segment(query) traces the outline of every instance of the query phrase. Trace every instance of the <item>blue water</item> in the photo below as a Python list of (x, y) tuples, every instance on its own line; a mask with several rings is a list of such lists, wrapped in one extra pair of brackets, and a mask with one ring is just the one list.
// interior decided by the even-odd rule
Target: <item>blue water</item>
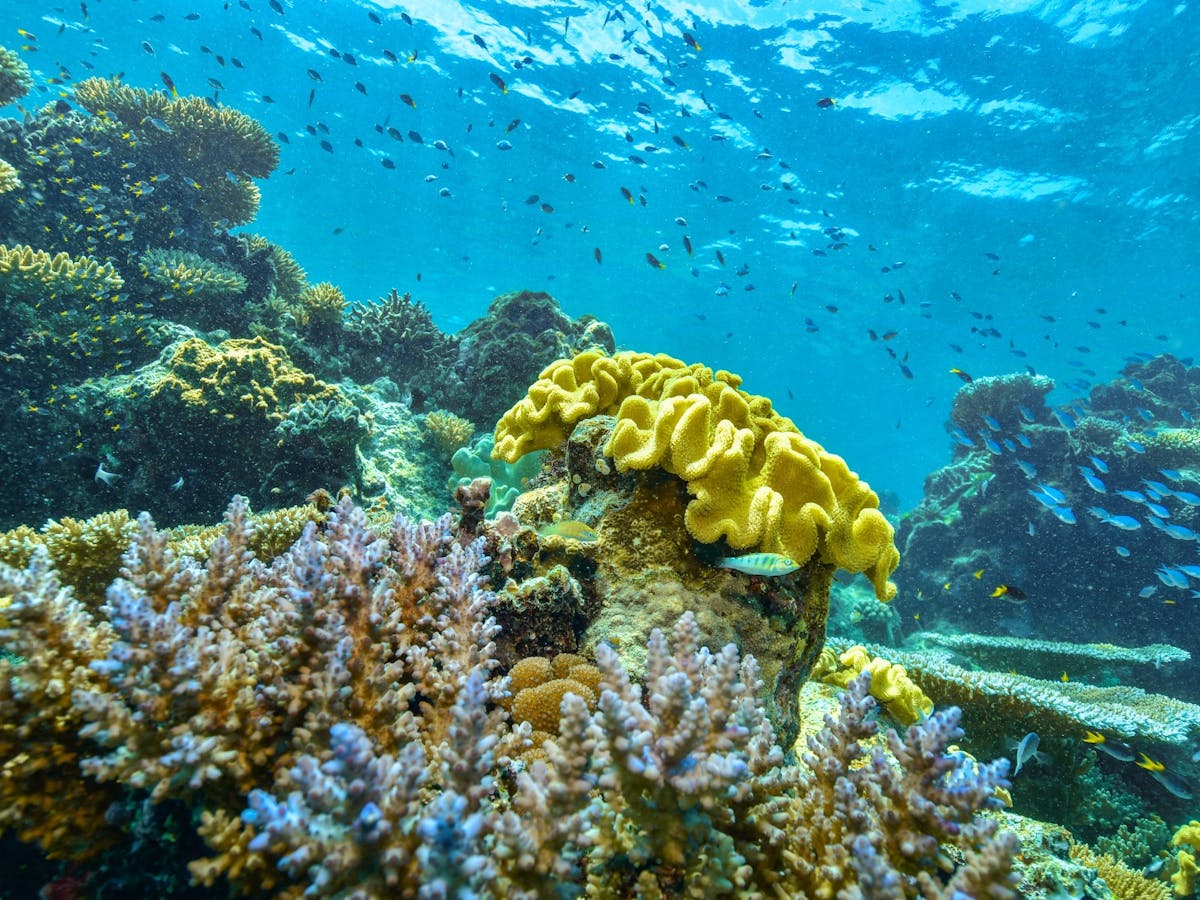
[(166, 71), (183, 93), (214, 94), (287, 137), (278, 171), (266, 182), (256, 230), (291, 250), (314, 280), (332, 280), (357, 301), (370, 301), (394, 287), (426, 302), (443, 328), (454, 330), (482, 312), (495, 294), (521, 288), (550, 290), (572, 315), (590, 312), (612, 323), (619, 343), (732, 370), (872, 483), (909, 506), (919, 500), (922, 477), (950, 457), (944, 426), (960, 368), (976, 376), (1031, 368), (1057, 378), (1063, 400), (1114, 374), (1130, 353), (1169, 350), (1187, 357), (1200, 329), (1192, 308), (1195, 272), (1200, 22), (1189, 4), (1009, 3), (1001, 10), (981, 4), (657, 2), (647, 4), (551, 2), (286, 3), (180, 3), (97, 0), (34, 14), (29, 3), (0, 2), (0, 41), (19, 48), (18, 26), (37, 34), (37, 50), (24, 53), (48, 100), (84, 76), (121, 73), (133, 85), (155, 88)]

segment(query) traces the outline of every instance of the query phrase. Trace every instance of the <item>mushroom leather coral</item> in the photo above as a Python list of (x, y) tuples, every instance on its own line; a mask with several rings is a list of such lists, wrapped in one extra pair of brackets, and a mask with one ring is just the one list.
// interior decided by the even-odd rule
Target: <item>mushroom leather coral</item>
[(896, 587), (887, 579), (899, 563), (892, 526), (878, 509), (878, 496), (848, 468), (845, 461), (804, 436), (790, 420), (773, 411), (769, 399), (739, 391), (739, 376), (662, 355), (626, 352), (609, 357), (593, 350), (549, 365), (523, 399), (497, 424), (494, 456), (513, 462), (528, 451), (559, 446), (578, 422), (598, 414), (618, 417), (607, 451), (621, 471), (660, 468), (683, 479), (694, 498), (688, 505), (684, 524), (695, 539), (708, 543), (724, 538), (732, 548), (784, 553), (802, 564), (817, 553), (822, 561), (852, 572), (866, 572), (881, 599), (892, 599)]

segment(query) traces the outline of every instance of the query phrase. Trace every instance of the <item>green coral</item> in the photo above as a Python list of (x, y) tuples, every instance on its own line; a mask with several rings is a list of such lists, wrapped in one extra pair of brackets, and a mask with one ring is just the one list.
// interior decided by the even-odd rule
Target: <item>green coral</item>
[(198, 172), (226, 178), (228, 173), (265, 179), (277, 167), (280, 148), (263, 126), (243, 113), (201, 97), (172, 97), (164, 93), (129, 87), (115, 80), (103, 78), (89, 78), (75, 85), (75, 102), (95, 116), (107, 117), (130, 129), (136, 129), (142, 138), (170, 148), (189, 161)]
[(21, 244), (9, 246), (0, 243), (0, 289), (7, 293), (18, 295), (43, 295), (51, 298), (65, 294), (98, 298), (115, 294), (122, 289), (125, 282), (110, 263), (101, 263), (89, 256), (74, 257), (64, 251), (53, 255), (45, 251)]
[(617, 422), (605, 451), (621, 471), (658, 468), (682, 478), (694, 499), (686, 506), (685, 523), (691, 536), (707, 544), (723, 539), (734, 549), (783, 553), (801, 564), (814, 557), (831, 566), (866, 573), (880, 599), (892, 599), (897, 588), (888, 579), (899, 563), (893, 528), (878, 508), (878, 497), (842, 460), (802, 434), (790, 420), (775, 413), (769, 400), (742, 392), (738, 376), (697, 364), (689, 365), (665, 355), (625, 352), (610, 357), (600, 352), (588, 351), (548, 366), (523, 400), (510, 409), (496, 426), (494, 455), (512, 463), (529, 451), (561, 446), (577, 423), (597, 415), (616, 415)]
[(473, 445), (458, 449), (451, 458), (452, 474), (446, 486), (452, 495), (459, 488), (480, 477), (491, 478), (492, 486), (485, 512), (489, 517), (500, 511), (510, 509), (517, 498), (540, 469), (544, 452), (529, 453), (512, 463), (492, 457), (494, 438), (488, 434), (480, 437)]
[(29, 68), (16, 53), (0, 45), (0, 107), (6, 106), (24, 96), (32, 86), (33, 82)]
[(246, 290), (246, 278), (240, 274), (194, 253), (163, 248), (153, 248), (143, 253), (140, 258), (140, 270), (146, 278), (175, 292), (179, 292), (186, 296), (241, 294)]

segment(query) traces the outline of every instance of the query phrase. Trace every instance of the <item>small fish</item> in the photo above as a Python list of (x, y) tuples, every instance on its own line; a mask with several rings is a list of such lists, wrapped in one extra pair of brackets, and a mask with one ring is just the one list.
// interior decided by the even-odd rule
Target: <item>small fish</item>
[(490, 79), (495, 86), (500, 89), (503, 94), (508, 94), (508, 88), (503, 78), (499, 75), (495, 73), (490, 73)]
[(1094, 469), (1101, 474), (1108, 474), (1109, 470), (1109, 466), (1101, 459), (1094, 455), (1090, 455), (1090, 461)]
[(1144, 753), (1139, 753), (1140, 759), (1136, 762), (1137, 766), (1144, 769), (1170, 793), (1183, 800), (1190, 800), (1193, 795), (1190, 787), (1184, 779), (1167, 769), (1163, 763), (1149, 757)]
[(1056, 506), (1050, 510), (1053, 515), (1065, 524), (1073, 525), (1077, 523), (1076, 515), (1070, 507), (1061, 506)]
[(173, 99), (178, 99), (179, 95), (174, 82), (170, 75), (164, 71), (160, 72), (160, 77), (163, 83), (168, 89)]
[(623, 197), (630, 205), (634, 205), (634, 198), (632, 192), (624, 186), (620, 186), (620, 192)]
[(550, 537), (558, 537), (583, 543), (596, 543), (599, 539), (599, 535), (591, 528), (584, 523), (576, 520), (562, 520), (543, 526), (537, 530), (538, 535), (543, 538)]
[(791, 558), (777, 553), (761, 552), (735, 557), (723, 557), (718, 562), (718, 566), (734, 570), (748, 575), (767, 576), (779, 576), (786, 575), (798, 570), (800, 566)]
[(1014, 585), (1000, 584), (991, 592), (990, 597), (996, 599), (1003, 599), (1010, 602), (1021, 603), (1028, 599), (1026, 594), (1021, 589)]
[(1126, 439), (1126, 446), (1135, 453), (1140, 454), (1144, 454), (1146, 450), (1145, 446), (1140, 442), (1130, 439)]
[(645, 258), (648, 264), (652, 267), (661, 270), (665, 269), (666, 265), (659, 260), (651, 253), (647, 252)]
[(1123, 546), (1118, 545), (1113, 548), (1119, 557), (1125, 558), (1129, 558), (1132, 552), (1127, 548)]
[(1098, 750), (1121, 762), (1132, 762), (1135, 758), (1135, 752), (1129, 745), (1117, 740), (1109, 739), (1101, 733), (1088, 730), (1085, 734), (1083, 741), (1091, 745)]
[(184, 477), (181, 475), (176, 482), (172, 483), (168, 488), (173, 491), (178, 491), (183, 487), (184, 483)]
[(969, 383), (974, 380), (972, 376), (966, 372), (958, 368), (952, 368), (948, 371), (957, 377), (965, 383)]
[(1129, 516), (1110, 516), (1102, 519), (1102, 523), (1111, 525), (1120, 529), (1130, 531), (1140, 529), (1141, 523)]
[(597, 264), (602, 264), (602, 252), (600, 247), (594, 247), (593, 252), (594, 259)]
[(1084, 466), (1077, 466), (1078, 470), (1089, 487), (1095, 491), (1104, 494), (1107, 490), (1105, 483), (1088, 467)]
[(148, 54), (152, 56), (156, 56), (154, 48), (149, 41), (142, 41), (141, 44), (142, 49)]
[(1074, 417), (1068, 412), (1053, 408), (1052, 412), (1055, 417), (1063, 428), (1070, 430), (1075, 428), (1077, 423)]
[(1037, 470), (1035, 466), (1027, 461), (1018, 458), (1014, 460), (1018, 467), (1026, 477), (1032, 479), (1037, 477)]
[(119, 473), (106, 471), (102, 461), (98, 466), (94, 475), (94, 481), (101, 482), (111, 487), (115, 481), (122, 477)]
[(509, 134), (521, 125), (521, 118), (515, 118), (505, 127), (504, 132), (505, 134)]
[(1187, 505), (1192, 506), (1200, 505), (1200, 495), (1189, 491), (1171, 491), (1174, 497)]
[(700, 45), (690, 33), (684, 32), (682, 36), (686, 45), (696, 52), (701, 52), (702, 49)]
[(1016, 777), (1025, 763), (1031, 760), (1037, 761), (1037, 751), (1039, 743), (1039, 735), (1035, 732), (1028, 732), (1021, 740), (1016, 748), (1016, 755), (1015, 766), (1012, 777)]
[(826, 109), (836, 107), (836, 100), (829, 97), (822, 97), (816, 101), (817, 108)]
[(147, 117), (142, 120), (142, 124), (148, 124), (157, 130), (167, 134), (173, 133), (172, 129), (166, 122), (159, 118), (153, 117)]
[[(982, 418), (986, 425), (993, 431), (999, 432), (1003, 429), (1000, 423), (995, 417), (985, 413)], [(888, 335), (884, 335), (884, 341), (889, 340)], [(896, 333), (892, 332), (890, 334), (894, 337)]]

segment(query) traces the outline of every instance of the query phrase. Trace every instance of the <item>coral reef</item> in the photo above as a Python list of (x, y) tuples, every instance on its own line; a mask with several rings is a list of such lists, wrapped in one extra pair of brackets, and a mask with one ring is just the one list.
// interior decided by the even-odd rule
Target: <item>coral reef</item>
[(1161, 882), (1150, 880), (1141, 873), (1130, 868), (1121, 861), (1107, 854), (1097, 853), (1085, 844), (1072, 843), (1069, 851), (1071, 858), (1097, 871), (1111, 891), (1114, 897), (1120, 900), (1168, 900), (1172, 895), (1170, 889)]
[(89, 78), (75, 85), (74, 101), (95, 116), (110, 119), (129, 129), (141, 128), (141, 139), (155, 145), (155, 152), (164, 155), (177, 155), (188, 162), (198, 173), (266, 178), (278, 165), (279, 147), (267, 131), (257, 122), (239, 111), (195, 97), (173, 98), (167, 94), (130, 87), (107, 78)]
[(440, 375), (447, 371), (457, 352), (457, 340), (440, 332), (424, 304), (394, 290), (387, 297), (377, 303), (357, 304), (350, 309), (344, 325), (344, 339), (351, 374), (357, 379), (366, 382), (386, 375), (399, 385), (408, 385), (430, 372)]
[(242, 294), (246, 288), (246, 280), (244, 276), (196, 254), (188, 252), (163, 248), (153, 248), (143, 253), (140, 258), (140, 267), (144, 276), (173, 292), (178, 292), (185, 296), (220, 294)]
[(0, 107), (6, 106), (24, 96), (32, 85), (32, 78), (28, 67), (16, 53), (0, 45)]
[(0, 158), (0, 195), (21, 188), (22, 184), (18, 171), (8, 163)]
[(899, 561), (890, 524), (878, 509), (878, 497), (848, 469), (844, 461), (803, 436), (791, 421), (773, 412), (769, 400), (739, 391), (740, 378), (730, 373), (683, 363), (668, 356), (625, 352), (610, 357), (594, 350), (547, 366), (524, 399), (507, 412), (496, 427), (494, 455), (513, 463), (528, 451), (561, 446), (576, 424), (594, 416), (616, 414), (616, 423), (605, 451), (620, 471), (659, 468), (682, 479), (695, 499), (687, 504), (685, 520), (689, 533), (705, 544), (724, 539), (735, 550), (755, 549), (781, 553), (802, 564), (815, 557), (832, 567), (867, 573), (881, 599), (891, 599), (896, 587), (887, 580)]
[(473, 421), (479, 428), (492, 429), (502, 413), (518, 400), (544, 367), (557, 358), (596, 348), (611, 353), (615, 349), (611, 330), (606, 324), (586, 315), (574, 320), (562, 312), (556, 300), (544, 292), (518, 291), (493, 298), (486, 314), (455, 335), (456, 355), (445, 372), (427, 371), (413, 383), (414, 395), (422, 396)]
[(925, 498), (900, 524), (897, 537), (904, 561), (896, 577), (906, 588), (906, 606), (921, 615), (923, 628), (941, 632), (966, 631), (1065, 641), (1178, 646), (1194, 659), (1137, 675), (1150, 687), (1200, 701), (1195, 674), (1200, 643), (1187, 620), (1189, 578), (1178, 566), (1187, 564), (1187, 548), (1200, 532), (1200, 445), (1185, 438), (1192, 427), (1185, 417), (1197, 401), (1200, 368), (1166, 355), (1128, 365), (1121, 377), (1094, 387), (1089, 398), (1049, 409), (1027, 394), (1046, 386), (1028, 376), (1012, 376), (1010, 386), (1025, 382), (1023, 401), (1009, 390), (984, 402), (977, 380), (958, 391), (953, 462), (926, 479)]
[[(611, 648), (598, 647), (598, 674), (572, 655), (548, 664), (592, 682), (601, 691), (595, 712), (575, 693), (563, 694), (556, 735), (526, 767), (513, 755), (531, 746), (529, 726), (509, 724), (502, 705), (510, 683), (495, 672), (493, 598), (481, 582), (484, 542), (447, 517), (417, 526), (398, 516), (380, 535), (348, 500), (341, 500), (322, 527), (311, 521), (293, 546), (274, 560), (257, 560), (250, 549), (254, 532), (244, 500), (234, 501), (204, 563), (177, 556), (146, 514), (104, 603), (90, 610), (60, 583), (40, 548), (24, 570), (0, 566), (0, 594), (12, 597), (0, 633), (0, 763), (8, 776), (1, 784), (0, 825), (57, 857), (91, 866), (132, 839), (115, 810), (149, 800), (190, 806), (209, 854), (189, 861), (194, 880), (262, 896), (422, 896), (426, 894), (527, 897), (642, 894), (730, 896), (745, 890), (816, 896), (887, 883), (898, 896), (1012, 896), (1015, 840), (975, 813), (996, 806), (1005, 763), (985, 767), (945, 751), (958, 736), (955, 712), (941, 712), (867, 753), (860, 744), (876, 732), (865, 677), (851, 683), (834, 718), (809, 739), (803, 767), (787, 767), (759, 700), (757, 664), (731, 645), (715, 653), (700, 647), (701, 630), (690, 614), (649, 638), (645, 687), (635, 685)], [(950, 847), (966, 854), (956, 872), (946, 872)]]
[(471, 446), (464, 446), (454, 452), (450, 460), (453, 471), (447, 486), (452, 491), (478, 478), (487, 476), (491, 481), (491, 489), (486, 514), (491, 516), (500, 511), (510, 509), (521, 492), (526, 489), (541, 467), (543, 453), (537, 452), (527, 454), (513, 464), (493, 457), (494, 437), (490, 434), (481, 435)]
[(474, 425), (470, 421), (445, 410), (432, 410), (424, 416), (424, 423), (428, 438), (443, 459), (450, 460), (458, 451), (466, 448), (474, 434)]

